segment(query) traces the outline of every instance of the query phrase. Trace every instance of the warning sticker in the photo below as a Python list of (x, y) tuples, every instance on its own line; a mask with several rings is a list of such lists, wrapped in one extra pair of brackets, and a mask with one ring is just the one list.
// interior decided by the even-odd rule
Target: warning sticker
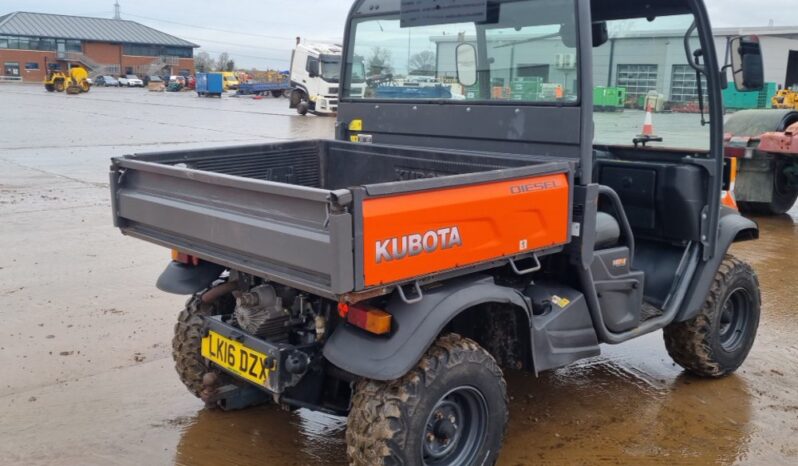
[(565, 308), (566, 307), (570, 304), (570, 300), (566, 299), (568, 298), (563, 298), (556, 295), (551, 296), (551, 302), (561, 308)]

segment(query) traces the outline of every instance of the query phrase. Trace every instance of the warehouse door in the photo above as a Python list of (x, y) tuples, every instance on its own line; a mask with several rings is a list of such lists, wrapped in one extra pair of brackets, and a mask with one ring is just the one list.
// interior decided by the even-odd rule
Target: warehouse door
[(786, 74), (785, 85), (787, 89), (793, 86), (798, 86), (798, 51), (790, 51), (788, 57), (787, 76)]

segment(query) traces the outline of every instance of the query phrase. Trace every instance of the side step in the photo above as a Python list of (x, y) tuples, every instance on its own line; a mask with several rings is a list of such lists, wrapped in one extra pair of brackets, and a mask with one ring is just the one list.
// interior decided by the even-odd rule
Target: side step
[(578, 360), (599, 355), (600, 351), (598, 339), (584, 296), (577, 290), (555, 283), (540, 281), (529, 286), (523, 293), (532, 301), (535, 313), (532, 319), (533, 361), (536, 374), (542, 371), (562, 367)]

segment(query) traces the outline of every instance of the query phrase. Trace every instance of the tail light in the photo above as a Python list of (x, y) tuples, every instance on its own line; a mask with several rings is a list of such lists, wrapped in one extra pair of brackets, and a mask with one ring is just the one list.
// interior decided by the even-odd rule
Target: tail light
[(392, 316), (386, 312), (371, 306), (365, 305), (351, 305), (344, 303), (339, 303), (338, 310), (341, 317), (351, 324), (362, 329), (374, 334), (381, 335), (388, 334), (391, 330), (391, 324)]
[(173, 249), (171, 253), (172, 260), (186, 265), (191, 265), (195, 266), (199, 265), (200, 260), (199, 258), (182, 252), (175, 249)]

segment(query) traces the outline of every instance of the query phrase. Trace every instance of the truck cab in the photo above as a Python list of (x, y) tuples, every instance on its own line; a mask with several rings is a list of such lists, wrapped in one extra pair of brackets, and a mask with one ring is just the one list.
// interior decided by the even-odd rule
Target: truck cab
[[(667, 354), (689, 373), (712, 379), (729, 374), (741, 367), (754, 342), (760, 314), (760, 290), (754, 269), (728, 253), (733, 242), (757, 239), (757, 225), (720, 201), (730, 186), (723, 155), (722, 72), (730, 72), (739, 90), (761, 87), (762, 58), (756, 37), (732, 38), (727, 46), (730, 63), (721, 67), (703, 0), (472, 0), (468, 2), (357, 0), (349, 13), (343, 47), (297, 45), (292, 61), (293, 105), (306, 111), (337, 107), (336, 140), (316, 140), (131, 155), (113, 160), (111, 187), (115, 223), (125, 234), (172, 248), (174, 257), (156, 283), (163, 291), (192, 295), (179, 317), (172, 346), (177, 370), (187, 389), (207, 402), (231, 409), (269, 401), (347, 416), (347, 459), (353, 465), (479, 465), (496, 463), (510, 413), (504, 370), (525, 369), (536, 374), (599, 355), (603, 344), (619, 344), (661, 329)], [(650, 116), (666, 87), (672, 99), (694, 98), (701, 113)], [(622, 111), (597, 112), (593, 100), (596, 88), (625, 88)]]
[[(299, 114), (304, 115), (309, 112), (320, 115), (331, 115), (337, 113), (341, 63), (341, 47), (337, 45), (315, 43), (306, 43), (298, 39), (296, 47), (292, 53), (290, 72), (290, 82), (292, 89), (290, 96), (290, 108), (296, 108)], [(354, 92), (362, 91), (365, 80), (361, 60), (354, 71), (352, 86)]]

